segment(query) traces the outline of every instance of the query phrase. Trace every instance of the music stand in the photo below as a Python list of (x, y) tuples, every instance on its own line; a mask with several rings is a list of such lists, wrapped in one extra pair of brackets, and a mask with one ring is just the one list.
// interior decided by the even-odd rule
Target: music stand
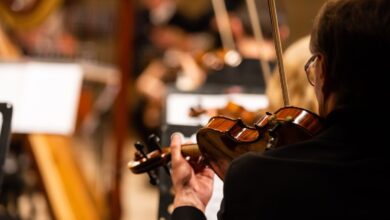
[(1, 125), (0, 134), (0, 165), (1, 169), (0, 174), (0, 191), (1, 193), (1, 188), (3, 177), (3, 168), (7, 152), (8, 152), (9, 145), (11, 132), (11, 127), (12, 111), (13, 109), (11, 104), (7, 103), (0, 103), (0, 127)]

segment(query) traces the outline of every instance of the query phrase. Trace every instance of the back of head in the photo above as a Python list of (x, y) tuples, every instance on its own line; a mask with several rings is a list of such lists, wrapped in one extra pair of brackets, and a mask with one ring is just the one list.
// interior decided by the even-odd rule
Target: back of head
[(325, 57), (328, 84), (325, 88), (325, 92), (334, 91), (338, 93), (341, 97), (341, 102), (356, 105), (368, 104), (372, 99), (372, 96), (380, 96), (385, 100), (389, 95), (383, 92), (387, 83), (385, 79), (388, 71), (387, 66), (387, 52), (389, 52), (390, 30), (390, 0), (333, 0), (325, 3), (315, 21), (312, 33), (311, 46), (312, 53), (322, 53)]

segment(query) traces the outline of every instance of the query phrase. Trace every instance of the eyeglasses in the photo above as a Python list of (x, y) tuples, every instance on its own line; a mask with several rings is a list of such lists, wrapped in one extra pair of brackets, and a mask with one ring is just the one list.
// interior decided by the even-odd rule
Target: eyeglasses
[(304, 67), (305, 73), (306, 71), (307, 78), (310, 84), (313, 86), (316, 84), (316, 79), (315, 72), (314, 72), (312, 67), (316, 60), (317, 60), (318, 56), (318, 54), (315, 54), (311, 56), (307, 62)]

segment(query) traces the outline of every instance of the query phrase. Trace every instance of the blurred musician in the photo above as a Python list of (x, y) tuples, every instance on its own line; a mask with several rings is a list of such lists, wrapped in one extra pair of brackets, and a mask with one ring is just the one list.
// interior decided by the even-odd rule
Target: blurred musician
[[(214, 47), (214, 39), (213, 34), (210, 34), (208, 24), (212, 14), (211, 7), (201, 7), (194, 12), (190, 13), (185, 13), (184, 7), (185, 3), (181, 3), (181, 1), (167, 0), (143, 0), (141, 6), (142, 6), (138, 16), (136, 30), (136, 74), (135, 91), (140, 99), (136, 100), (134, 112), (135, 116), (137, 129), (141, 136), (147, 136), (151, 133), (159, 133), (159, 129), (161, 124), (161, 111), (163, 107), (167, 91), (167, 84), (175, 83), (178, 75), (186, 73), (185, 86), (187, 90), (193, 89), (203, 82), (203, 75), (199, 72), (200, 68), (191, 56), (197, 51), (204, 51)], [(200, 1), (198, 5), (202, 5), (204, 1)], [(206, 6), (210, 3), (206, 1)]]
[[(307, 60), (311, 55), (309, 47), (310, 41), (310, 36), (306, 36), (300, 39), (299, 39), (288, 47), (284, 53), (283, 57), (284, 63), (284, 67), (286, 71), (286, 79), (288, 83), (288, 88), (290, 96), (291, 105), (304, 108), (313, 112), (317, 112), (318, 108), (317, 102), (315, 96), (314, 89), (307, 80), (305, 70), (301, 67), (306, 64)], [(267, 111), (272, 112), (276, 111), (281, 106), (283, 106), (283, 101), (278, 70), (277, 68), (271, 78), (266, 90), (266, 94), (269, 100), (269, 105)]]
[[(161, 111), (167, 91), (167, 84), (173, 84), (181, 91), (208, 90), (220, 90), (215, 92), (233, 91), (239, 92), (264, 93), (266, 83), (260, 68), (259, 55), (272, 66), (275, 60), (275, 54), (270, 23), (267, 1), (263, 0), (256, 5), (256, 10), (260, 17), (264, 38), (263, 42), (257, 42), (253, 35), (250, 19), (247, 14), (247, 5), (243, 2), (234, 4), (234, 6), (230, 6), (229, 19), (233, 36), (238, 52), (243, 58), (242, 62), (232, 65), (227, 64), (222, 59), (222, 66), (215, 67), (203, 62), (202, 58), (198, 60), (199, 51), (207, 51), (215, 45), (211, 40), (210, 33), (217, 29), (215, 21), (211, 18), (208, 32), (189, 32), (177, 25), (162, 25), (154, 27), (151, 36), (155, 46), (165, 53), (158, 59), (154, 59), (149, 63), (136, 80), (136, 91), (142, 96), (137, 106), (135, 118), (142, 121), (136, 124), (143, 126), (140, 130), (144, 132), (157, 133), (161, 122)], [(289, 30), (282, 10), (278, 10), (280, 17), (280, 28), (283, 40), (287, 39)], [(206, 58), (206, 62), (223, 50), (216, 50), (203, 54), (206, 56), (212, 54)]]
[[(255, 10), (259, 19), (263, 38), (260, 42), (255, 37), (253, 31), (252, 22), (248, 14), (248, 8), (244, 1), (240, 2), (234, 9), (229, 12), (229, 18), (235, 45), (238, 52), (242, 57), (242, 62), (235, 66), (225, 65), (221, 70), (211, 70), (205, 79), (204, 85), (209, 86), (213, 86), (217, 85), (225, 87), (229, 90), (229, 87), (236, 88), (242, 92), (249, 92), (264, 93), (266, 86), (266, 80), (263, 76), (263, 69), (261, 68), (259, 59), (262, 60), (272, 69), (274, 65), (276, 57), (272, 36), (272, 27), (270, 24), (270, 19), (268, 7), (266, 0), (256, 1), (256, 8)], [(289, 35), (289, 28), (287, 24), (285, 14), (283, 8), (278, 8), (279, 23), (279, 27), (281, 34), (281, 38), (283, 41), (287, 39)]]

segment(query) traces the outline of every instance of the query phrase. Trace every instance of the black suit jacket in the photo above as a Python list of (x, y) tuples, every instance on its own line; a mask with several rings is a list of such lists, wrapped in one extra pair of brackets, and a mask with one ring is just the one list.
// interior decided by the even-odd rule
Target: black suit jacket
[[(389, 157), (386, 140), (386, 132), (379, 127), (383, 120), (368, 117), (364, 112), (355, 113), (345, 110), (339, 110), (330, 114), (326, 121), (327, 127), (321, 134), (307, 141), (289, 145), (270, 150), (262, 154), (250, 152), (240, 157), (232, 162), (226, 174), (224, 185), (224, 198), (218, 215), (219, 219), (345, 219), (390, 219), (390, 213), (387, 208), (390, 203), (390, 182)], [(175, 209), (172, 219), (205, 219), (201, 212), (191, 207), (182, 207)]]

